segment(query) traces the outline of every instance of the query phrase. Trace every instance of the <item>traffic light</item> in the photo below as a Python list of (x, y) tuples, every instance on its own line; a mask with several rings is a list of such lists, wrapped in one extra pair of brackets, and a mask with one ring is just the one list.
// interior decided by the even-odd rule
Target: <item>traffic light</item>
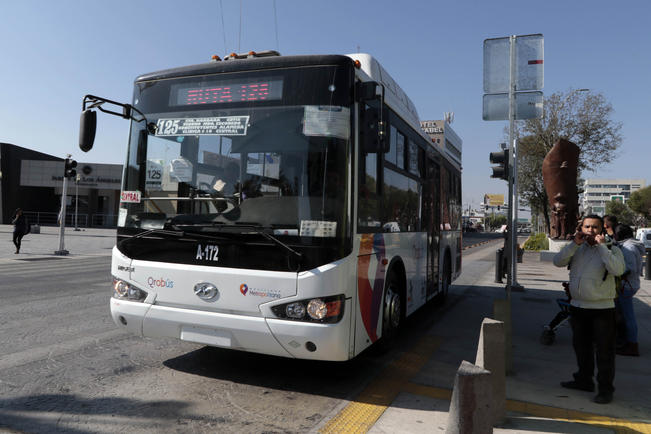
[(77, 177), (76, 176), (76, 170), (77, 162), (74, 160), (70, 158), (66, 158), (65, 162), (64, 171), (64, 177), (71, 178)]
[(496, 164), (499, 166), (493, 166), (491, 178), (497, 178), (509, 181), (509, 149), (507, 148), (502, 151), (496, 152), (491, 152), (489, 159), (492, 164)]

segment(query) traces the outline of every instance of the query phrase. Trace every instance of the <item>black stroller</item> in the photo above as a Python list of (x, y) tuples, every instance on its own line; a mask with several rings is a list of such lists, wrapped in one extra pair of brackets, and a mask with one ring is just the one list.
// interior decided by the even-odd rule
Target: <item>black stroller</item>
[(540, 342), (544, 345), (552, 345), (555, 340), (556, 331), (570, 316), (570, 301), (571, 299), (569, 291), (569, 282), (563, 282), (562, 285), (567, 295), (567, 299), (560, 298), (556, 300), (560, 310), (552, 320), (550, 323), (544, 326), (543, 331), (540, 337)]

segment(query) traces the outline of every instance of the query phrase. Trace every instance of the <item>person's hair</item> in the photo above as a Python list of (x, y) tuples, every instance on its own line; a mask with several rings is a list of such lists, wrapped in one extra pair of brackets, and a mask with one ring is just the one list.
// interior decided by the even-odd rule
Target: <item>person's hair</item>
[(21, 211), (23, 210), (21, 208), (17, 208), (15, 211), (15, 215), (16, 214)]
[(633, 231), (631, 227), (627, 225), (623, 224), (618, 224), (614, 229), (615, 239), (618, 241), (622, 241), (634, 237)]
[(591, 215), (584, 216), (581, 222), (581, 225), (579, 226), (583, 226), (583, 222), (587, 219), (596, 219), (600, 221), (602, 227), (603, 229), (603, 224), (604, 222), (601, 216), (594, 214), (589, 214)]
[(609, 226), (610, 227), (614, 229), (618, 224), (617, 217), (613, 215), (605, 215), (603, 218), (603, 222), (607, 222)]

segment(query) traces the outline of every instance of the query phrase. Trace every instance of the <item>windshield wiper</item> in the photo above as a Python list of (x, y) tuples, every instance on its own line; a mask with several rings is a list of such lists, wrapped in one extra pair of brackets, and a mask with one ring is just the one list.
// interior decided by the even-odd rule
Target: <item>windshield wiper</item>
[(156, 234), (167, 235), (171, 236), (180, 237), (184, 236), (184, 232), (179, 230), (174, 230), (172, 231), (164, 229), (155, 228), (155, 229), (146, 230), (121, 241), (118, 246), (123, 246), (129, 242), (136, 239), (144, 237), (151, 234)]
[(186, 226), (189, 227), (200, 227), (223, 228), (249, 228), (254, 230), (255, 232), (294, 255), (300, 260), (303, 258), (303, 254), (295, 250), (272, 235), (264, 231), (265, 227), (261, 225), (251, 223), (233, 224), (229, 224), (218, 222), (211, 223), (207, 223), (180, 225), (173, 225), (174, 228), (178, 228)]
[(167, 236), (171, 236), (179, 238), (186, 237), (194, 239), (199, 239), (218, 240), (220, 239), (214, 236), (184, 231), (174, 224), (169, 226), (174, 230), (160, 229), (152, 229), (141, 232), (126, 239), (121, 241), (119, 244), (122, 246), (126, 243), (136, 239), (144, 237), (151, 234), (158, 234)]

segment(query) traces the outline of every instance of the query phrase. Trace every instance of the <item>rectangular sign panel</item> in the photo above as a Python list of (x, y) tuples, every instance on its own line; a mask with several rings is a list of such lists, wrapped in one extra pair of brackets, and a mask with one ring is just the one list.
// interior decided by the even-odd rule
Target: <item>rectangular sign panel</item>
[(225, 117), (187, 118), (178, 118), (158, 119), (156, 126), (156, 136), (175, 136), (198, 135), (212, 135), (235, 136), (246, 135), (249, 118), (249, 116), (227, 116)]
[[(515, 37), (515, 91), (542, 90), (544, 85), (544, 39), (542, 34), (534, 34)], [(510, 59), (510, 37), (488, 39), (484, 40), (484, 62), (483, 66), (484, 88), (484, 93), (508, 93), (509, 89)]]
[(504, 195), (502, 194), (486, 194), (484, 199), (486, 204), (490, 206), (500, 206), (504, 205)]
[[(533, 92), (520, 92), (515, 94), (515, 119), (520, 120), (536, 118), (542, 117), (543, 111), (543, 93), (538, 90)], [(500, 120), (509, 120), (509, 100), (508, 93), (502, 93), (500, 94), (488, 94), (483, 96), (483, 120), (489, 121)]]

